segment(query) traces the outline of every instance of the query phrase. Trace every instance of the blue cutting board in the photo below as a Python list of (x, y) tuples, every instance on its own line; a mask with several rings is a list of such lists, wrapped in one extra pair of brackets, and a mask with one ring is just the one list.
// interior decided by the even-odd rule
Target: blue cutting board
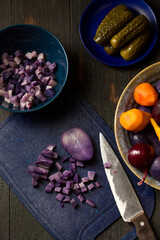
[[(59, 107), (55, 108), (52, 104), (43, 110), (26, 114), (13, 114), (1, 125), (0, 134), (0, 173), (12, 190), (31, 213), (53, 237), (56, 240), (92, 240), (117, 219), (121, 216), (120, 215), (113, 198), (105, 173), (101, 159), (99, 144), (99, 131), (103, 134), (109, 142), (122, 163), (135, 189), (147, 215), (150, 218), (153, 212), (155, 200), (154, 195), (154, 190), (145, 184), (139, 187), (137, 186), (138, 178), (130, 171), (121, 158), (117, 149), (113, 132), (108, 126), (86, 102), (80, 99), (76, 99), (72, 104), (60, 103)], [(101, 182), (103, 187), (92, 191), (86, 194), (87, 197), (94, 201), (97, 206), (96, 209), (89, 206), (87, 204), (79, 203), (79, 207), (75, 209), (69, 204), (65, 204), (64, 208), (60, 207), (59, 203), (55, 198), (55, 193), (48, 194), (44, 192), (47, 181), (41, 181), (37, 190), (31, 186), (31, 178), (27, 171), (27, 167), (33, 163), (37, 158), (39, 154), (49, 143), (53, 143), (57, 144), (56, 150), (61, 157), (66, 157), (66, 153), (60, 144), (60, 137), (62, 133), (73, 127), (79, 127), (86, 131), (92, 138), (94, 149), (94, 155), (93, 160), (85, 164), (85, 169), (79, 168), (78, 171), (81, 177), (86, 176), (88, 170), (95, 170), (97, 174), (97, 180)], [(121, 239), (125, 240), (136, 238), (135, 227), (129, 233)], [(69, 169), (67, 161), (63, 166), (65, 169)], [(52, 172), (56, 171), (54, 168)]]

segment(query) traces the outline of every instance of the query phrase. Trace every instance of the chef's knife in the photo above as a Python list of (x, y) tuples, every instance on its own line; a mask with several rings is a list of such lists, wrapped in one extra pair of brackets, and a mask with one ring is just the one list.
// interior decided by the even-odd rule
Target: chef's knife
[(105, 172), (107, 177), (116, 203), (120, 213), (124, 221), (129, 222), (133, 222), (136, 228), (137, 235), (139, 239), (140, 240), (156, 240), (156, 238), (150, 225), (146, 217), (143, 209), (133, 188), (122, 166), (114, 152), (109, 144), (102, 134), (100, 132), (100, 146), (103, 163), (108, 162), (111, 164), (111, 168), (105, 168)]

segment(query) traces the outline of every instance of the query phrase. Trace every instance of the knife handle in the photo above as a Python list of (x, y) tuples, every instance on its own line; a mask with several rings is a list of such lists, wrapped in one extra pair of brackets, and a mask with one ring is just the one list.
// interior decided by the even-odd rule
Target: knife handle
[(139, 240), (157, 240), (157, 238), (156, 238), (150, 225), (147, 218), (144, 213), (140, 213), (140, 214), (132, 219), (133, 224), (135, 225), (136, 229), (137, 236)]

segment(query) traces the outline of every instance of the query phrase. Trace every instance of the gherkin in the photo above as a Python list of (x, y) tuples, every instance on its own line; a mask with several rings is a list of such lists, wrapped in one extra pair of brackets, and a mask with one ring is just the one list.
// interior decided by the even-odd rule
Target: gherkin
[(147, 42), (149, 39), (150, 33), (149, 29), (148, 29), (144, 31), (132, 40), (120, 50), (120, 54), (125, 60), (129, 61), (136, 57), (144, 48), (145, 47)]
[(123, 4), (122, 4), (113, 8), (105, 17), (102, 21), (98, 28), (94, 37), (94, 41), (99, 44), (101, 45), (105, 45), (106, 42), (110, 41), (111, 38), (119, 31), (130, 21), (134, 18), (134, 16), (132, 12)]
[(113, 48), (113, 47), (110, 42), (109, 42), (105, 44), (104, 47), (105, 52), (109, 55), (113, 55), (114, 54), (120, 50), (119, 48)]
[(117, 34), (113, 36), (110, 42), (114, 48), (119, 48), (131, 40), (138, 35), (143, 31), (149, 27), (149, 22), (147, 18), (143, 15), (139, 15), (132, 20), (122, 29)]

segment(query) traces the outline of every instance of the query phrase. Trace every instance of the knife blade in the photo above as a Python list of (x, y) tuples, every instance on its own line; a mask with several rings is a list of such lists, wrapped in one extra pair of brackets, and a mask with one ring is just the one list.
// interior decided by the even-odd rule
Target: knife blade
[(156, 240), (156, 238), (144, 212), (144, 211), (134, 190), (121, 164), (113, 150), (110, 145), (101, 133), (99, 134), (100, 142), (100, 147), (103, 164), (108, 161), (111, 165), (111, 167), (109, 168), (105, 168), (105, 172), (112, 192), (116, 203), (120, 213), (122, 217), (125, 222), (131, 222), (135, 225), (138, 238), (141, 240)]

